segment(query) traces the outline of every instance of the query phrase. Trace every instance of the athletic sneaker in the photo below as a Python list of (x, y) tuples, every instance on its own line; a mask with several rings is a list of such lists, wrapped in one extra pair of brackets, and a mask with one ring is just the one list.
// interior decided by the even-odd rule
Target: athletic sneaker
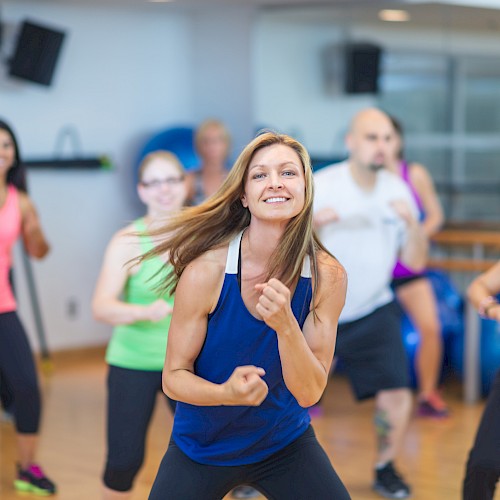
[(426, 399), (422, 399), (418, 402), (417, 415), (421, 417), (445, 418), (449, 416), (449, 411), (441, 397), (437, 393), (433, 393)]
[(396, 471), (391, 460), (383, 468), (375, 470), (375, 481), (373, 487), (375, 491), (386, 498), (395, 499), (402, 499), (409, 498), (411, 494), (409, 486), (403, 481), (401, 477)]
[(56, 487), (54, 483), (46, 477), (40, 466), (36, 464), (32, 464), (29, 468), (24, 470), (17, 464), (17, 477), (14, 482), (15, 489), (22, 492), (27, 492), (42, 496), (47, 496), (56, 493)]
[(7, 410), (3, 409), (4, 410), (0, 410), (0, 421), (6, 423), (12, 423), (14, 422), (14, 418), (13, 413)]
[(232, 490), (231, 497), (237, 499), (244, 499), (255, 498), (260, 496), (260, 492), (253, 488), (253, 487), (246, 485), (243, 485), (236, 487)]

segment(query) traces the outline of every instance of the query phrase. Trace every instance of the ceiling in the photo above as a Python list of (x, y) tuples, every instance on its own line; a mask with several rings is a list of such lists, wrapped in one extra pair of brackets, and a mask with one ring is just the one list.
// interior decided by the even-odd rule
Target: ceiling
[[(410, 22), (401, 24), (402, 28), (409, 26), (419, 29), (429, 29), (450, 30), (500, 34), (500, 9), (489, 9), (456, 5), (442, 4), (435, 2), (410, 3), (394, 2), (391, 6), (395, 8), (403, 8), (410, 14)], [(321, 5), (317, 4), (314, 8), (303, 6), (281, 10), (281, 7), (272, 7), (278, 10), (281, 19), (319, 24), (344, 22), (349, 23), (355, 20), (359, 24), (379, 24), (388, 26), (386, 22), (378, 20), (378, 14), (381, 8), (389, 7), (385, 1), (372, 0), (369, 4), (361, 5), (350, 4), (350, 8), (337, 4)]]
[[(377, 3), (383, 3), (376, 0), (39, 0), (46, 1), (70, 3), (103, 3), (119, 5), (142, 5), (152, 1), (168, 3), (184, 6), (191, 6), (236, 5), (247, 6), (251, 5), (256, 6), (313, 6), (317, 5), (328, 6), (350, 6), (363, 5), (367, 6)], [(451, 4), (474, 7), (479, 7), (496, 9), (500, 9), (500, 0), (438, 0), (431, 3), (444, 4)], [(386, 0), (383, 4), (415, 4), (430, 3), (428, 0)]]
[[(403, 6), (414, 4), (457, 5), (473, 7), (496, 9), (500, 9), (500, 0), (438, 0), (431, 2), (428, 0), (39, 0), (40, 2), (84, 4), (104, 4), (120, 6), (125, 5), (129, 6), (134, 5), (138, 6), (153, 3), (160, 3), (167, 4), (171, 7), (205, 7), (218, 6), (283, 7), (287, 6), (300, 7), (329, 6), (334, 7), (338, 6), (347, 7), (364, 7), (369, 8), (375, 6), (387, 6), (396, 5)], [(20, 3), (24, 0), (0, 0), (0, 6), (12, 2)]]
[[(500, 0), (440, 0), (436, 1), (422, 0), (37, 0), (49, 3), (82, 4), (89, 5), (134, 6), (187, 10), (205, 8), (230, 6), (235, 7), (262, 8), (278, 10), (283, 17), (298, 18), (300, 15), (300, 20), (321, 23), (344, 18), (369, 23), (377, 22), (377, 12), (383, 8), (402, 8), (410, 12), (411, 19), (410, 24), (414, 27), (433, 27), (473, 31), (492, 32), (500, 32)], [(0, 4), (14, 2), (19, 3), (33, 0), (0, 0)]]
[[(483, 8), (500, 9), (500, 0), (440, 0), (439, 3), (444, 4), (450, 4), (466, 6)], [(406, 3), (426, 3), (425, 0), (405, 0)]]
[[(184, 6), (243, 6), (254, 6), (258, 7), (265, 6), (361, 6), (363, 5), (368, 6), (375, 3), (381, 3), (377, 0), (37, 0), (49, 3), (98, 4), (127, 5), (142, 5), (150, 3), (163, 3), (171, 5)], [(14, 2), (19, 3), (33, 0), (0, 0), (0, 6), (4, 3)], [(405, 2), (406, 0), (386, 0), (383, 4), (395, 4)], [(410, 2), (419, 2), (419, 0), (408, 0)], [(475, 3), (471, 0), (470, 3)]]

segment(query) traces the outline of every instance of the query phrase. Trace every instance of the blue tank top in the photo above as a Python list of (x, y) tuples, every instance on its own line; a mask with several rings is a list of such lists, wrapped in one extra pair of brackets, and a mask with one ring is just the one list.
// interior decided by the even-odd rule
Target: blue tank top
[[(216, 309), (209, 315), (205, 342), (194, 364), (195, 375), (217, 384), (225, 382), (231, 375), (236, 367), (250, 364), (264, 368), (266, 372), (264, 379), (269, 388), (269, 394), (259, 407), (243, 406), (197, 406), (179, 402), (176, 408), (172, 436), (175, 443), (190, 459), (203, 464), (229, 466), (249, 464), (259, 462), (285, 447), (301, 435), (309, 427), (310, 419), (307, 409), (301, 407), (287, 388), (283, 378), (276, 332), (249, 312), (242, 299), (237, 276), (241, 232), (229, 245), (224, 281)], [(306, 258), (292, 300), (292, 310), (301, 328), (309, 312), (312, 297), (311, 276), (309, 258)]]

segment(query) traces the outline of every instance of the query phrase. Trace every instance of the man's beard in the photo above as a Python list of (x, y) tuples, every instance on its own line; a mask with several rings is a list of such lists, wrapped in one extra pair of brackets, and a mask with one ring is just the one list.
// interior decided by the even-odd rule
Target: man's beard
[(371, 170), (373, 172), (377, 172), (383, 169), (386, 166), (382, 163), (371, 163), (369, 166), (369, 170)]

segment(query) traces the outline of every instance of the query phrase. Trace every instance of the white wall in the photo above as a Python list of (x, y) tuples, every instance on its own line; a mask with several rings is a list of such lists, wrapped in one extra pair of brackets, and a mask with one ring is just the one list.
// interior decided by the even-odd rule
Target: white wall
[[(285, 19), (279, 10), (265, 12), (257, 17), (254, 7), (243, 6), (175, 8), (175, 4), (145, 4), (139, 7), (101, 7), (46, 1), (4, 0), (2, 7), (3, 22), (11, 26), (26, 18), (67, 30), (68, 34), (52, 86), (48, 88), (7, 78), (4, 68), (0, 68), (0, 115), (12, 123), (18, 133), (24, 157), (29, 158), (53, 154), (58, 132), (66, 125), (74, 125), (78, 130), (85, 155), (106, 154), (113, 158), (113, 171), (29, 171), (30, 189), (53, 247), (51, 255), (44, 261), (34, 265), (50, 347), (54, 349), (103, 343), (108, 339), (111, 329), (92, 320), (90, 312), (90, 300), (105, 246), (113, 232), (141, 212), (131, 183), (138, 148), (152, 132), (174, 124), (195, 124), (209, 116), (219, 117), (227, 123), (234, 137), (234, 156), (252, 136), (256, 126), (270, 126), (297, 136), (315, 156), (343, 154), (343, 137), (348, 121), (357, 110), (375, 103), (371, 96), (331, 95), (324, 90), (320, 55), (323, 48), (342, 39), (347, 27), (298, 19)], [(451, 36), (441, 31), (413, 32), (405, 28), (386, 30), (352, 24), (348, 34), (354, 39), (370, 39), (383, 45), (444, 51), (483, 53), (499, 51), (498, 37), (474, 34)], [(35, 337), (22, 268), (18, 266), (18, 283), (21, 314), (27, 325), (31, 338)], [(76, 315), (68, 313), (76, 305)]]
[(325, 47), (343, 41), (343, 32), (341, 28), (325, 24), (321, 25), (303, 22), (284, 20), (276, 13), (261, 16), (255, 39), (255, 86), (256, 120), (259, 125), (274, 128), (292, 135), (304, 144), (311, 154), (324, 155), (341, 152), (343, 148), (343, 137), (348, 120), (356, 111), (375, 103), (374, 98), (370, 96), (330, 96), (324, 89), (323, 73), (321, 61), (321, 52)]
[[(105, 246), (111, 234), (141, 212), (132, 183), (134, 166), (139, 146), (151, 132), (173, 124), (193, 123), (192, 89), (193, 75), (191, 36), (192, 24), (189, 16), (150, 3), (138, 8), (126, 7), (118, 8), (70, 6), (59, 3), (14, 0), (2, 4), (3, 21), (13, 25), (26, 18), (63, 29), (68, 33), (51, 88), (15, 81), (3, 73), (0, 77), (0, 115), (12, 124), (18, 135), (23, 155), (26, 159), (52, 155), (57, 135), (62, 127), (71, 124), (78, 130), (84, 155), (108, 154), (115, 165), (112, 171), (90, 170), (42, 170), (29, 172), (29, 187), (52, 246), (52, 253), (44, 260), (34, 266), (50, 349), (54, 349), (103, 343), (109, 338), (110, 328), (93, 321), (90, 311), (90, 300)], [(17, 252), (16, 265), (20, 312), (35, 346), (37, 346), (22, 267)], [(69, 314), (70, 307), (76, 307), (76, 314)]]
[(209, 118), (220, 118), (227, 126), (231, 133), (233, 141), (233, 155), (235, 158), (254, 135), (253, 69), (251, 56), (253, 48), (253, 28), (255, 20), (255, 6), (230, 6), (220, 7), (208, 6), (197, 8), (193, 16), (193, 44), (195, 77), (193, 99), (196, 122)]
[(460, 32), (449, 32), (446, 27), (425, 30), (412, 28), (403, 24), (361, 24), (352, 19), (348, 22), (322, 21), (312, 14), (314, 7), (297, 11), (290, 9), (286, 16), (279, 10), (264, 12), (260, 15), (254, 40), (254, 87), (255, 119), (259, 125), (273, 127), (292, 135), (304, 143), (313, 156), (335, 156), (345, 154), (343, 142), (347, 124), (354, 114), (362, 108), (376, 104), (375, 97), (368, 95), (357, 95), (333, 94), (325, 90), (321, 53), (327, 47), (347, 41), (369, 41), (385, 48), (426, 51), (443, 54), (479, 54), (500, 55), (500, 36), (494, 33)]

